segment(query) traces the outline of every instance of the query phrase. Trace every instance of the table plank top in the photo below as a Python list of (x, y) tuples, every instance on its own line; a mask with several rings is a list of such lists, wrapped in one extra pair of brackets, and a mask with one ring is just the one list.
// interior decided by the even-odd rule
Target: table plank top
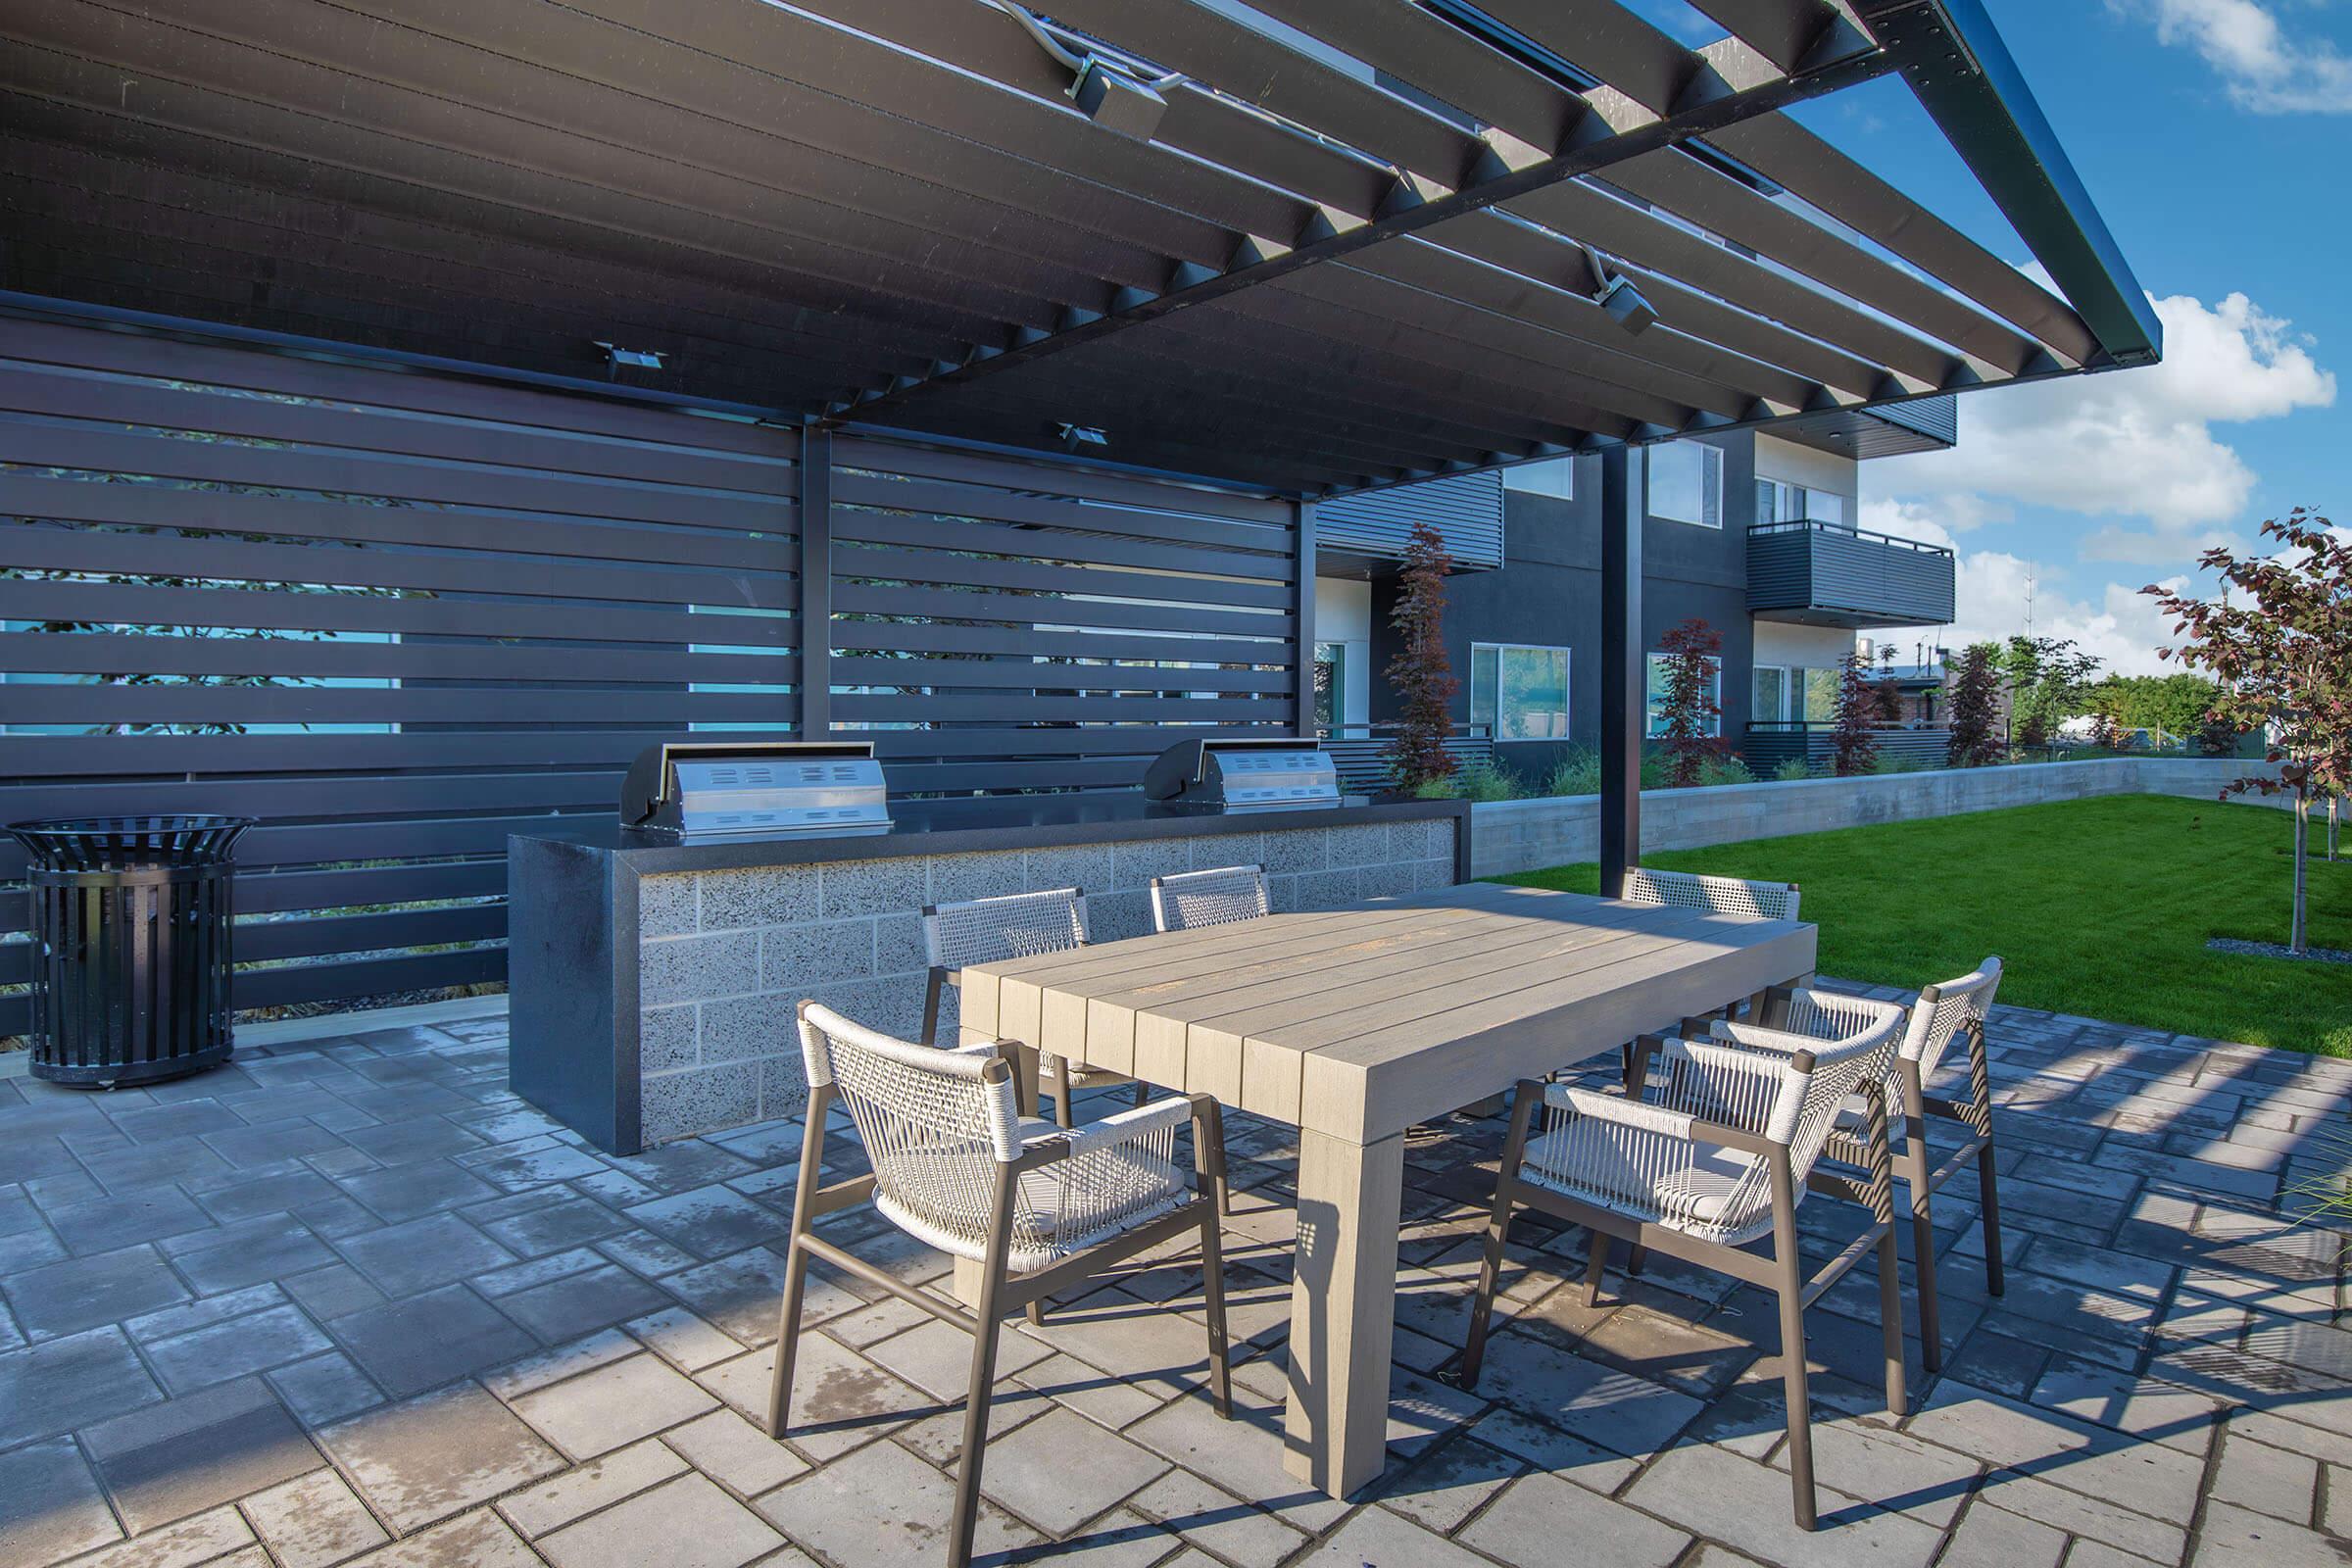
[(1123, 1073), (1350, 1141), (1369, 1142), (1705, 1010), (1813, 971), (1816, 927), (1479, 882), (1335, 910), (1283, 914), (966, 968), (962, 976), (962, 1028), (1024, 1042), (1083, 1065)]

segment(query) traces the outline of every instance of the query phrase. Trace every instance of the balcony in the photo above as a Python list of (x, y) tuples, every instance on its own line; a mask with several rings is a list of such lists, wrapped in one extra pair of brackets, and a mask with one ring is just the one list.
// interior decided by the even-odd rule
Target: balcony
[(1391, 575), (1398, 568), (1412, 525), (1421, 519), (1431, 522), (1444, 538), (1457, 571), (1501, 567), (1504, 549), (1504, 501), (1500, 472), (1489, 470), (1446, 476), (1324, 502), (1317, 510), (1318, 569), (1326, 574), (1361, 577)]
[[(1789, 760), (1802, 760), (1818, 774), (1831, 771), (1835, 758), (1835, 725), (1827, 722), (1795, 721), (1749, 722), (1741, 752), (1748, 766), (1759, 778), (1767, 778)], [(1880, 757), (1920, 766), (1940, 767), (1947, 762), (1951, 731), (1946, 727), (1931, 725), (1884, 725), (1873, 728)]]
[(1955, 617), (1955, 558), (1948, 548), (1825, 521), (1798, 519), (1755, 524), (1748, 531), (1748, 609), (1756, 618), (1853, 629), (1947, 624)]

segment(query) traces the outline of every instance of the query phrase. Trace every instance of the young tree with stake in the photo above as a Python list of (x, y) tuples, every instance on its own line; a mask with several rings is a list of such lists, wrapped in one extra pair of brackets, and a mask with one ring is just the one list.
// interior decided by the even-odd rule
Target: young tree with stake
[(2268, 737), (2266, 760), (2279, 766), (2278, 776), (2240, 777), (2222, 788), (2222, 798), (2247, 793), (2293, 794), (2293, 870), (2289, 951), (2305, 954), (2310, 809), (2315, 800), (2336, 801), (2352, 790), (2352, 543), (2325, 517), (2299, 506), (2285, 520), (2271, 519), (2261, 529), (2274, 554), (2242, 557), (2219, 548), (2205, 552), (2200, 564), (2219, 576), (2231, 593), (2220, 601), (2202, 601), (2153, 584), (2141, 591), (2176, 618), (2175, 632), (2189, 637), (2183, 647), (2160, 649), (2158, 655), (2208, 670), (2221, 685), (2212, 712), (2242, 733), (2262, 731)]

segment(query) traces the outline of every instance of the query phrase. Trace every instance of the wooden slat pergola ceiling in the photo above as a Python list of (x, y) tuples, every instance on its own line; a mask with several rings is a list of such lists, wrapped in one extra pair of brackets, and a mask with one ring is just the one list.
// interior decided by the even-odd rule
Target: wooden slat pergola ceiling
[[(1727, 36), (1692, 50), (1611, 0), (1055, 0), (1045, 23), (983, 0), (58, 0), (0, 12), (0, 186), (9, 290), (585, 378), (605, 375), (599, 339), (664, 355), (637, 384), (809, 420), (1059, 453), (1061, 423), (1101, 427), (1113, 461), (1303, 497), (1990, 384), (2146, 363), (2160, 351), (2156, 321), (1976, 0), (1693, 0)], [(1800, 101), (1899, 71), (2059, 288), (2052, 294), (1782, 113)], [(1093, 56), (1165, 98), (1147, 139), (1105, 127), (1072, 100), (1069, 56)], [(1601, 308), (1595, 263), (1635, 283), (1659, 318), (1636, 335)]]

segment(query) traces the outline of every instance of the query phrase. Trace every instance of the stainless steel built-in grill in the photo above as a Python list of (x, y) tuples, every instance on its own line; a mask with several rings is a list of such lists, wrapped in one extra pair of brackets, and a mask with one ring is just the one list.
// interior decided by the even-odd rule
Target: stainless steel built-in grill
[(1238, 810), (1340, 805), (1339, 777), (1330, 758), (1309, 740), (1280, 739), (1186, 740), (1162, 754), (1148, 769), (1144, 786), (1146, 795), (1168, 804), (1210, 809)]
[(646, 750), (632, 766), (623, 787), (621, 817), (625, 826), (686, 838), (812, 836), (884, 832), (890, 827), (883, 771), (868, 742), (736, 742), (732, 743), (668, 743)]

